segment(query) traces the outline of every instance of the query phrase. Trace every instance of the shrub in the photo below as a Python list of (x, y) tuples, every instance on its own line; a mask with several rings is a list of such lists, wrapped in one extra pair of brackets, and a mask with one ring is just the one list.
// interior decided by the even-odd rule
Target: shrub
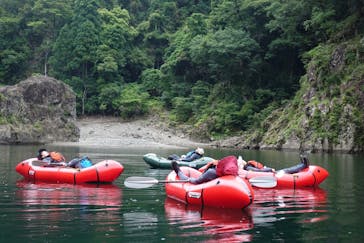
[(147, 101), (150, 95), (146, 92), (141, 91), (140, 85), (136, 84), (129, 84), (124, 87), (119, 97), (113, 100), (113, 107), (117, 108), (117, 110), (122, 118), (130, 118), (148, 113), (148, 108)]

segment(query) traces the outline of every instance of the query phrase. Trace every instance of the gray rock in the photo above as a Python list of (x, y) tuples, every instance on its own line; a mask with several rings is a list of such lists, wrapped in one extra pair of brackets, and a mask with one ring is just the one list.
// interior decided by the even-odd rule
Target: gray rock
[(6, 86), (0, 87), (0, 143), (5, 144), (46, 143), (60, 141), (78, 141), (80, 134), (79, 129), (76, 125), (76, 98), (75, 94), (69, 86), (62, 82), (53, 78), (42, 76), (34, 76), (13, 86)]

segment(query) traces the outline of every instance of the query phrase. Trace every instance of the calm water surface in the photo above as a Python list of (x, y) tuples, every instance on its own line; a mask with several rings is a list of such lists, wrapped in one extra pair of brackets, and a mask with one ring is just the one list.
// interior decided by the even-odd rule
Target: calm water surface
[[(188, 149), (143, 148), (135, 149), (131, 148), (85, 147), (47, 147), (51, 150), (59, 150), (69, 159), (81, 155), (88, 155), (95, 163), (104, 159), (113, 159), (123, 163), (125, 172), (111, 185), (94, 185), (34, 184), (22, 181), (22, 177), (15, 172), (15, 165), (24, 159), (34, 157), (39, 147), (33, 146), (0, 146), (0, 189), (1, 193), (0, 204), (0, 242), (312, 242), (364, 242), (362, 230), (364, 223), (363, 207), (364, 203), (364, 155), (328, 154), (313, 154), (309, 156), (312, 164), (320, 165), (328, 170), (331, 176), (317, 189), (283, 190), (255, 190), (255, 202), (245, 210), (228, 210), (187, 206), (166, 198), (163, 185), (158, 185), (145, 189), (130, 189), (124, 187), (123, 182), (128, 176), (146, 176), (164, 180), (169, 171), (149, 168), (142, 158), (144, 154), (151, 152), (164, 156), (175, 153), (184, 154)], [(246, 160), (255, 159), (278, 169), (294, 165), (299, 161), (297, 152), (223, 150), (205, 149), (206, 155), (216, 158), (221, 158), (228, 155), (242, 155)]]

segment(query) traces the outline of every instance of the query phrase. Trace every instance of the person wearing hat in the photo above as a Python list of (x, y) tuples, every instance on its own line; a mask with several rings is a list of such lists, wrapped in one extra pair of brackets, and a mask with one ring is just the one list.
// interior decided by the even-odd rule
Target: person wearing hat
[(47, 162), (49, 166), (50, 165), (63, 166), (67, 165), (67, 164), (64, 157), (61, 153), (57, 152), (48, 152), (46, 149), (42, 148), (43, 149), (39, 149), (37, 159), (43, 162)]
[(194, 160), (199, 159), (202, 157), (203, 157), (204, 151), (204, 149), (199, 147), (193, 151), (190, 151), (190, 152), (185, 155), (187, 156), (181, 156), (181, 161), (183, 161), (190, 162)]
[(171, 160), (176, 160), (181, 161), (190, 162), (194, 160), (199, 159), (202, 157), (203, 157), (204, 151), (204, 149), (199, 147), (189, 152), (185, 155), (177, 156), (179, 155), (173, 154), (168, 156), (168, 159)]

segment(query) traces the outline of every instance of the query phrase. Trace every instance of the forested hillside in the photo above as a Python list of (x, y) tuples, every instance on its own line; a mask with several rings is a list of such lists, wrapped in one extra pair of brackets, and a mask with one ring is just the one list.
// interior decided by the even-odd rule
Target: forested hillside
[(190, 134), (201, 139), (217, 139), (240, 134), (238, 145), (243, 147), (270, 148), (296, 148), (316, 150), (334, 150), (359, 151), (364, 149), (364, 94), (364, 2), (360, 0), (288, 0), (202, 0), (198, 1), (182, 0), (172, 1), (162, 0), (0, 0), (0, 81), (2, 85), (11, 85), (34, 74), (41, 74), (54, 77), (70, 85), (77, 94), (78, 115), (93, 115), (98, 114), (120, 116), (128, 119), (153, 114), (163, 116), (174, 125), (191, 124)]

